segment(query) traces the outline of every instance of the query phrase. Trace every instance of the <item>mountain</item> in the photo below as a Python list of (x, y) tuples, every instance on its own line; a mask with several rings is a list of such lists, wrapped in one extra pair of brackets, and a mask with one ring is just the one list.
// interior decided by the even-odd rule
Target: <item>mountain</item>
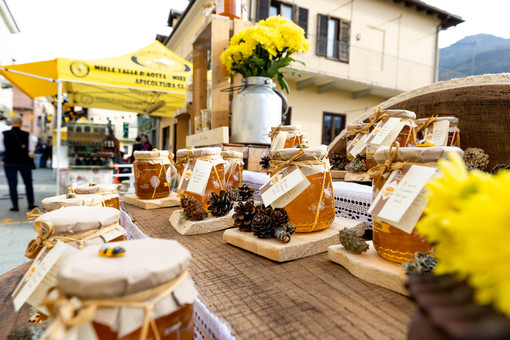
[(445, 80), (473, 75), (478, 75), (490, 73), (503, 73), (510, 72), (510, 40), (487, 34), (479, 34), (477, 35), (465, 37), (454, 44), (445, 48), (440, 49), (439, 64), (439, 80)]

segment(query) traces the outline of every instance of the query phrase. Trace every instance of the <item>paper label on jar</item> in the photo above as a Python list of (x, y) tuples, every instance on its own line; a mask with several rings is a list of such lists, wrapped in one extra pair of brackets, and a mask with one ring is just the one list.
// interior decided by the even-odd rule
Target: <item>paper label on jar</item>
[(400, 118), (386, 118), (377, 125), (368, 137), (367, 144), (375, 147), (384, 146), (390, 146), (397, 137), (405, 125)]
[(425, 134), (426, 138), (424, 138), (433, 142), (435, 146), (447, 146), (450, 122), (447, 120), (442, 120), (435, 122), (425, 130)]
[(348, 148), (347, 149), (348, 154), (353, 155), (351, 156), (355, 157), (359, 154), (365, 149), (367, 144), (366, 143), (368, 139), (368, 134), (359, 134), (354, 138), (356, 139), (352, 140)]
[(57, 285), (57, 265), (59, 261), (79, 251), (78, 250), (58, 240), (56, 245), (50, 249), (43, 247), (37, 256), (12, 295), (15, 311), (19, 311), (22, 306), (26, 302), (35, 307), (39, 306), (41, 301), (45, 297), (48, 290)]
[(264, 205), (273, 207), (274, 208), (282, 208), (292, 201), (308, 187), (311, 184), (301, 170), (296, 166), (291, 166), (284, 169), (272, 176), (268, 182), (261, 186), (260, 190)]
[(284, 148), (286, 140), (287, 140), (288, 132), (286, 131), (280, 131), (277, 135), (276, 137), (271, 144), (271, 146), (270, 150), (272, 151), (282, 149)]
[(194, 160), (187, 165), (183, 172), (179, 189), (189, 192), (197, 194), (203, 196), (210, 176), (213, 165), (211, 162), (200, 160)]
[(412, 232), (427, 203), (427, 199), (423, 193), (426, 183), (436, 174), (436, 168), (416, 165), (409, 165), (404, 168), (399, 170), (394, 170), (390, 175), (368, 211), (372, 215), (408, 233)]

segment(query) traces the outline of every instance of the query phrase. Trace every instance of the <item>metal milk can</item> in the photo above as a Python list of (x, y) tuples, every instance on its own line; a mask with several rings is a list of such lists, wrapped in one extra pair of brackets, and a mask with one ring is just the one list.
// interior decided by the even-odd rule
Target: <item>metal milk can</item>
[(234, 96), (232, 104), (231, 139), (231, 143), (256, 144), (270, 144), (270, 139), (268, 135), (272, 127), (276, 127), (282, 123), (282, 110), (285, 115), (288, 110), (288, 104), (284, 94), (274, 88), (275, 84), (271, 79), (264, 77), (248, 77), (242, 79), (244, 87), (239, 93)]

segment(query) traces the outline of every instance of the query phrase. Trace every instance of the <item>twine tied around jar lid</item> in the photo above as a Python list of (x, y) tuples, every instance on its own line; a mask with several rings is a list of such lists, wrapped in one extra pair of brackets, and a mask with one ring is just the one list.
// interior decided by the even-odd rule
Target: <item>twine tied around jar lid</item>
[(407, 162), (394, 162), (398, 154), (399, 147), (400, 147), (398, 142), (394, 141), (390, 147), (390, 157), (386, 160), (384, 164), (380, 164), (368, 170), (369, 176), (377, 181), (384, 173), (389, 172), (396, 170), (402, 169), (406, 166)]
[(27, 217), (28, 220), (40, 217), (41, 216), (44, 214), (38, 207), (36, 207), (31, 211), (26, 213)]
[(416, 131), (417, 135), (419, 133), (426, 128), (435, 121), (438, 117), (438, 115), (434, 116), (432, 116), (427, 119), (424, 123), (419, 126), (418, 127)]
[(280, 124), (280, 125), (273, 129), (268, 133), (268, 135), (270, 138), (271, 139), (275, 138), (279, 133), (280, 132), (281, 132), (283, 128), (283, 124)]
[[(47, 339), (56, 340), (63, 338), (70, 329), (75, 326), (91, 323), (94, 319), (97, 308), (119, 308), (123, 307), (144, 309), (145, 313), (139, 339), (144, 340), (148, 337), (149, 328), (150, 326), (157, 340), (161, 339), (156, 322), (152, 314), (155, 306), (163, 299), (171, 294), (183, 281), (189, 275), (186, 269), (176, 278), (162, 285), (126, 296), (121, 298), (111, 299), (84, 299), (66, 296), (56, 287), (49, 290), (46, 297), (41, 303), (49, 310), (50, 314), (54, 319), (50, 327)], [(51, 299), (50, 295), (56, 289), (58, 296)], [(77, 306), (75, 299), (78, 299), (81, 305)]]
[[(221, 155), (216, 155), (198, 156), (194, 156), (194, 151), (197, 149), (193, 149), (191, 150), (187, 150), (186, 155), (183, 157), (176, 160), (175, 164), (185, 164), (190, 162), (194, 160), (201, 160), (211, 162), (216, 158), (221, 157)], [(220, 190), (223, 190), (223, 186), (217, 170), (215, 166), (213, 166), (214, 171), (217, 178), (220, 186)]]
[(378, 106), (374, 111), (375, 117), (371, 121), (361, 128), (348, 130), (347, 134), (342, 138), (346, 138), (359, 133), (367, 134), (369, 129), (377, 123), (388, 116), (387, 114), (382, 112), (380, 106)]
[[(91, 230), (71, 236), (55, 235), (55, 226), (50, 222), (43, 222), (36, 220), (34, 223), (34, 228), (37, 234), (36, 238), (30, 241), (25, 252), (25, 257), (32, 259), (36, 257), (40, 247), (46, 247), (50, 249), (54, 247), (56, 243), (56, 239), (66, 243), (70, 242), (74, 242), (78, 243), (78, 249), (82, 249), (85, 242), (114, 230), (119, 226), (115, 224), (95, 230)], [(45, 224), (47, 232), (43, 226)]]

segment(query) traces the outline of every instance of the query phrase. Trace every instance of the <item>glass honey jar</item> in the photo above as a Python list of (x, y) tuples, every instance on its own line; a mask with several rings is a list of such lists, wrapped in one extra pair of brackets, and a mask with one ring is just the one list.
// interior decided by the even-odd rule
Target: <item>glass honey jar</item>
[[(381, 257), (394, 262), (403, 263), (408, 262), (413, 256), (415, 252), (426, 252), (432, 250), (432, 245), (414, 229), (409, 233), (405, 232), (398, 228), (374, 216), (373, 223), (373, 241), (374, 247)], [(455, 152), (461, 155), (463, 154), (462, 150), (456, 147), (405, 147), (398, 149), (396, 156), (393, 162), (406, 162), (407, 165), (416, 165), (427, 166), (437, 168), (437, 162), (439, 159), (446, 158), (449, 152)], [(391, 173), (392, 172), (384, 172), (379, 178), (373, 178), (373, 201), (379, 195)], [(378, 164), (384, 164), (391, 156), (391, 151), (389, 147), (379, 147), (375, 154), (375, 159)]]
[(120, 224), (120, 211), (116, 208), (96, 206), (97, 207), (85, 206), (70, 206), (48, 212), (38, 217), (34, 222), (34, 228), (37, 234), (36, 238), (30, 241), (25, 255), (30, 258), (34, 258), (42, 248), (45, 240), (59, 240), (69, 245), (79, 249), (92, 245), (125, 240), (127, 239), (127, 232)]
[(311, 232), (325, 229), (329, 227), (335, 218), (335, 206), (333, 189), (329, 162), (327, 158), (327, 146), (323, 145), (318, 147), (282, 149), (271, 152), (271, 167), (270, 172), (272, 178), (280, 172), (293, 166), (297, 167), (303, 174), (310, 183), (300, 194), (284, 207), (287, 212), (290, 219), (289, 224), (293, 224), (296, 228), (296, 232)]
[[(50, 315), (49, 330), (69, 332), (73, 326), (83, 327), (87, 323), (92, 326), (89, 330), (99, 339), (126, 340), (150, 339), (173, 340), (192, 340), (194, 336), (193, 308), (197, 293), (187, 269), (191, 263), (191, 256), (188, 250), (174, 240), (148, 238), (130, 241), (117, 242), (108, 247), (95, 246), (89, 247), (66, 258), (59, 263), (57, 275), (58, 281), (57, 289), (49, 293), (47, 298)], [(65, 317), (62, 313), (62, 308), (51, 308), (59, 301), (64, 304), (73, 300), (77, 314), (87, 308), (92, 308), (94, 315), (93, 320), (84, 320), (64, 329), (58, 328)]]
[(301, 126), (297, 125), (282, 125), (284, 126), (272, 127), (270, 134), (271, 140), (271, 150), (291, 148), (295, 148), (304, 143), (307, 142), (305, 136), (301, 130)]
[(242, 175), (244, 162), (243, 161), (243, 155), (241, 152), (233, 151), (222, 151), (221, 155), (224, 161), (224, 176), (223, 189), (236, 189), (242, 185)]
[[(348, 164), (356, 158), (350, 151), (354, 146), (352, 143), (356, 140), (358, 144), (365, 134), (367, 139), (369, 133), (373, 131), (374, 127), (373, 125), (369, 126), (366, 130), (364, 129), (369, 123), (358, 123), (356, 124), (351, 124), (347, 125), (346, 150), (346, 164)], [(376, 163), (373, 159), (373, 153), (375, 152), (375, 148), (369, 145), (365, 145), (365, 147), (355, 156), (360, 156), (365, 158), (366, 169), (369, 169), (376, 165)], [(367, 152), (371, 156), (367, 158)]]
[[(221, 156), (221, 148), (217, 147), (208, 147), (204, 148), (198, 148), (177, 150), (177, 166), (182, 167), (181, 173), (179, 184), (179, 195), (186, 196), (195, 198), (201, 201), (207, 210), (208, 206), (207, 202), (211, 199), (213, 192), (219, 195), (220, 191), (224, 189), (223, 184), (225, 180), (224, 162)], [(202, 179), (198, 182), (200, 189), (195, 186), (193, 190), (187, 184), (194, 183), (199, 177)], [(202, 168), (211, 168), (206, 174), (201, 172)]]
[(102, 195), (94, 194), (79, 195), (75, 193), (70, 193), (66, 195), (62, 195), (47, 197), (42, 200), (42, 206), (45, 211), (48, 212), (65, 207), (74, 206), (104, 206), (105, 200)]
[(168, 197), (170, 194), (171, 182), (171, 169), (169, 157), (169, 152), (165, 150), (159, 151), (134, 151), (135, 160), (133, 164), (134, 168), (135, 190), (136, 196), (140, 199), (158, 199)]
[(417, 136), (417, 140), (425, 140), (423, 139), (432, 140), (433, 136), (434, 124), (437, 122), (448, 121), (448, 134), (446, 139), (444, 145), (435, 145), (438, 146), (453, 146), (460, 147), (460, 131), (458, 127), (458, 118), (451, 116), (447, 116), (443, 117), (437, 117), (425, 118), (416, 120), (417, 130), (418, 131)]
[(72, 188), (68, 189), (70, 193), (75, 193), (79, 195), (84, 195), (95, 194), (103, 196), (103, 206), (118, 209), (120, 208), (120, 203), (118, 191), (118, 186), (115, 184), (104, 184), (88, 183), (90, 184), (85, 184)]

